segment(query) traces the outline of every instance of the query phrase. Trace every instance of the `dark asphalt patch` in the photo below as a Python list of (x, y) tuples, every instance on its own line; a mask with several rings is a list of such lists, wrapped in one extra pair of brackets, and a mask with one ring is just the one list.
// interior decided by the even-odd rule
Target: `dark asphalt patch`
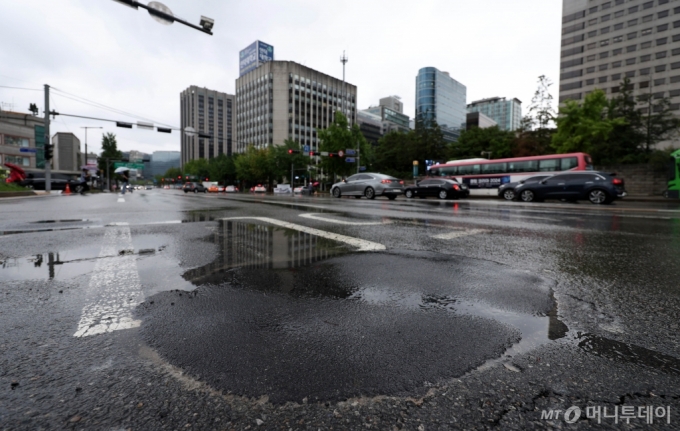
[[(147, 343), (165, 359), (193, 376), (224, 392), (253, 397), (267, 395), (272, 402), (300, 401), (306, 397), (311, 400), (339, 400), (362, 395), (421, 395), (433, 384), (462, 375), (489, 360), (501, 356), (506, 349), (520, 340), (520, 330), (493, 319), (472, 315), (461, 308), (474, 303), (509, 315), (546, 316), (553, 308), (550, 281), (491, 262), (432, 254), (403, 252), (353, 254), (322, 260), (300, 267), (275, 269), (271, 266), (225, 267), (219, 263), (212, 273), (207, 266), (201, 275), (188, 277), (201, 286), (193, 292), (179, 291), (158, 293), (138, 307), (138, 316), (143, 319), (141, 333)], [(546, 339), (549, 319), (544, 316)]]

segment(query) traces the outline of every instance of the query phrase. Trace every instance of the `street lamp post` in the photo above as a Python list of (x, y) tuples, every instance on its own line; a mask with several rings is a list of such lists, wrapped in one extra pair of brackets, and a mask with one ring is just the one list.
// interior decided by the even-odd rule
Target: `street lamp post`
[(152, 1), (147, 6), (135, 0), (113, 0), (117, 2), (135, 9), (139, 7), (147, 10), (154, 19), (163, 24), (169, 25), (176, 21), (190, 27), (208, 34), (212, 35), (212, 29), (214, 25), (214, 20), (207, 17), (201, 16), (200, 22), (200, 26), (197, 26), (177, 17), (174, 16), (169, 8), (161, 3), (156, 1)]
[(84, 129), (85, 129), (85, 161), (84, 165), (88, 165), (88, 157), (87, 140), (87, 130), (90, 129), (101, 129), (104, 127), (80, 127)]

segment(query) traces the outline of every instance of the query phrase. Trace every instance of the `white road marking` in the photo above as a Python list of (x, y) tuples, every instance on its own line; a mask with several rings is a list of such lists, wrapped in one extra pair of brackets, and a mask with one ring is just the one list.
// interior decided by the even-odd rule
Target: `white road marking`
[(121, 225), (107, 229), (104, 237), (103, 244), (89, 283), (88, 294), (95, 298), (95, 302), (87, 305), (83, 308), (81, 318), (74, 336), (82, 337), (106, 333), (113, 331), (139, 327), (141, 322), (133, 319), (132, 310), (144, 300), (134, 254), (126, 254), (118, 257), (119, 250), (129, 250), (134, 248), (132, 243), (130, 230), (128, 226)]
[(125, 199), (121, 197), (119, 197), (117, 201), (117, 202), (122, 203), (120, 202), (125, 202)]
[(169, 221), (150, 222), (145, 224), (145, 225), (149, 225), (168, 224), (181, 224), (182, 222), (182, 220), (171, 220)]
[(386, 249), (385, 245), (365, 240), (329, 232), (320, 230), (275, 219), (266, 217), (233, 217), (231, 218), (224, 218), (221, 220), (239, 220), (250, 219), (257, 220), (286, 228), (295, 230), (317, 236), (342, 242), (358, 248), (359, 251), (377, 251)]
[(470, 230), (457, 231), (436, 235), (430, 237), (437, 239), (442, 239), (447, 240), (459, 238), (467, 236), (485, 233), (491, 232), (489, 230), (481, 229), (468, 229)]
[(377, 225), (388, 224), (392, 221), (370, 222), (351, 222), (340, 220), (333, 219), (322, 217), (316, 214), (308, 213), (300, 214), (300, 217), (322, 221), (346, 225), (355, 225), (359, 226), (364, 225)]

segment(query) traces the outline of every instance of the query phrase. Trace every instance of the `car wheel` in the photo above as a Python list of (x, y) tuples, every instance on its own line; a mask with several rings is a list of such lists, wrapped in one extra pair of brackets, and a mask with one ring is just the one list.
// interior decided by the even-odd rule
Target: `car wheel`
[(608, 194), (604, 190), (600, 189), (593, 189), (588, 193), (588, 197), (589, 201), (593, 204), (604, 204), (609, 203), (610, 200)]
[(535, 200), (535, 196), (533, 191), (529, 190), (525, 190), (521, 192), (520, 197), (523, 202), (531, 202)]
[(364, 193), (364, 195), (365, 197), (370, 200), (375, 198), (375, 190), (371, 187), (367, 187)]
[(445, 190), (440, 190), (438, 194), (438, 198), (444, 200), (442, 199), (447, 199), (448, 195), (447, 191)]
[(394, 195), (389, 195), (387, 196), (389, 200), (395, 200), (396, 198), (396, 196)]
[(186, 190), (184, 190), (185, 195), (187, 193), (189, 192)]
[(505, 190), (502, 195), (505, 200), (512, 200), (516, 197), (515, 196), (514, 190)]
[(332, 194), (335, 198), (340, 198), (341, 196), (341, 192), (339, 188), (337, 187), (333, 189)]
[(207, 193), (207, 189), (205, 189), (204, 188), (203, 193)]
[(193, 192), (196, 193), (197, 193), (197, 189), (194, 189)]
[(407, 190), (405, 193), (405, 197), (408, 198), (413, 198), (414, 195), (412, 190)]

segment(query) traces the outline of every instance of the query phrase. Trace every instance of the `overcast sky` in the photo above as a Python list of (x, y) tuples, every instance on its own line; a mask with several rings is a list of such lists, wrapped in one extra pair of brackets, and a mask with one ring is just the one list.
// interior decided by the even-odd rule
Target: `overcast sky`
[[(276, 60), (291, 60), (342, 79), (341, 54), (347, 52), (346, 80), (358, 87), (359, 110), (376, 104), (381, 96), (401, 95), (407, 116), (415, 116), (415, 78), (420, 68), (431, 66), (447, 72), (467, 87), (467, 102), (496, 96), (520, 99), (527, 108), (535, 90), (538, 75), (546, 74), (555, 84), (551, 87), (554, 99), (558, 96), (561, 0), (341, 0), (163, 0), (175, 15), (197, 25), (201, 15), (215, 19), (213, 37), (178, 23), (168, 26), (155, 22), (143, 8), (136, 11), (111, 0), (0, 0), (0, 99), (3, 109), (26, 113), (30, 103), (36, 103), (43, 112), (44, 100), (43, 92), (1, 88), (5, 86), (42, 89), (44, 83), (69, 94), (52, 92), (51, 108), (60, 112), (131, 122), (148, 119), (156, 123), (180, 127), (179, 93), (191, 84), (233, 94), (238, 71), (238, 52), (257, 39), (274, 46)], [(50, 131), (74, 132), (84, 143), (84, 126), (105, 128), (88, 132), (88, 149), (100, 152), (101, 131), (116, 133), (121, 151), (180, 150), (179, 133), (163, 134), (144, 130), (116, 128), (113, 123), (58, 116)], [(126, 116), (69, 99), (72, 95), (137, 115)]]

